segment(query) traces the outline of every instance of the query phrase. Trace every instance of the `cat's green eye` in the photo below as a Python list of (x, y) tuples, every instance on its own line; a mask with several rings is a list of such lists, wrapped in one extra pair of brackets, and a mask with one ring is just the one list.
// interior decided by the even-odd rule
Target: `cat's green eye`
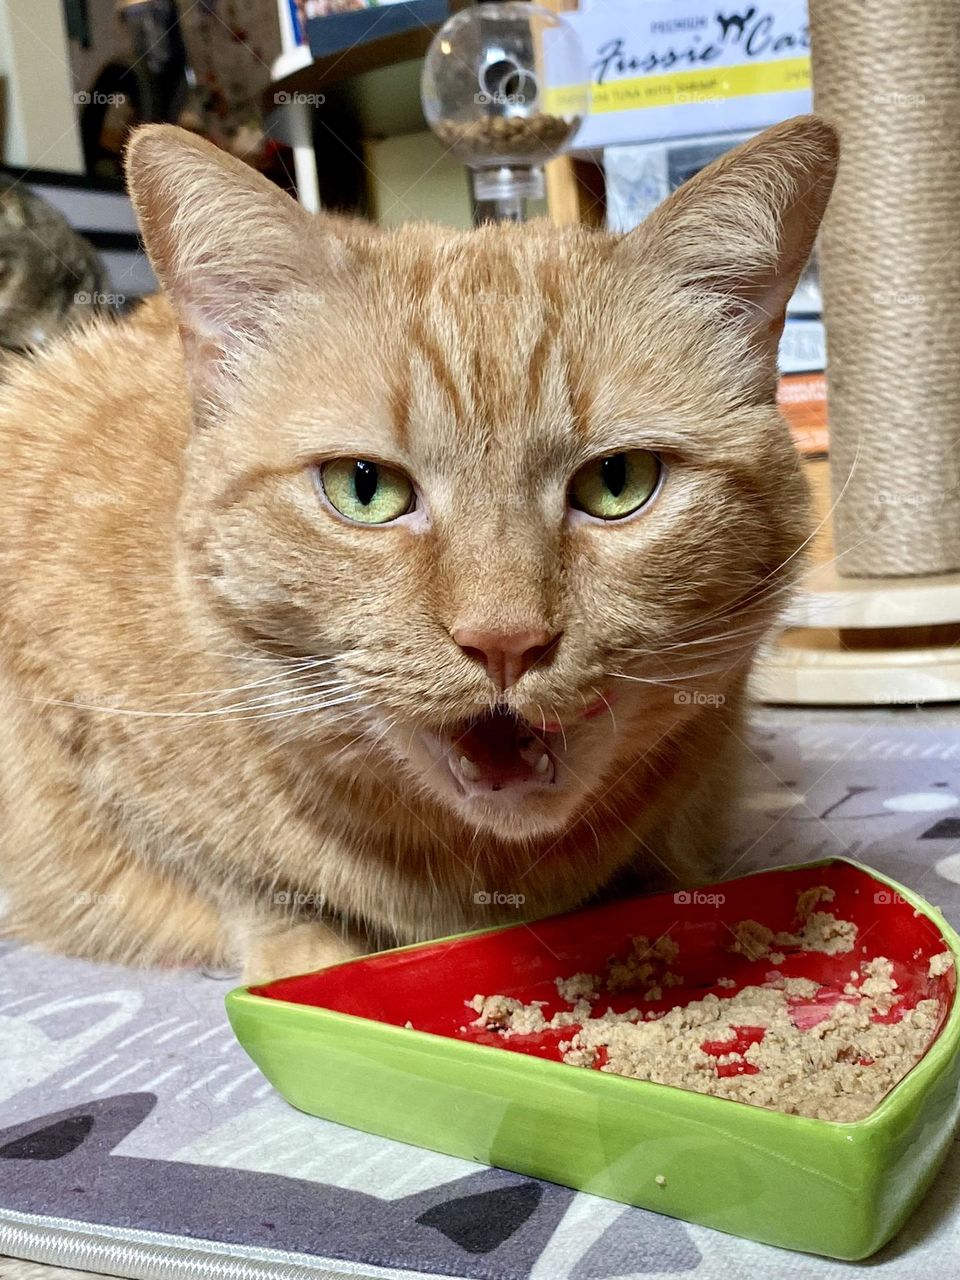
[(644, 450), (631, 450), (594, 459), (583, 467), (574, 475), (570, 489), (571, 505), (594, 517), (604, 520), (617, 520), (632, 514), (645, 505), (657, 490), (662, 468), (660, 460), (655, 453)]
[(324, 493), (333, 507), (349, 520), (374, 525), (389, 523), (412, 510), (415, 504), (415, 495), (411, 481), (400, 471), (372, 461), (352, 458), (341, 458), (324, 463), (320, 468), (320, 478)]

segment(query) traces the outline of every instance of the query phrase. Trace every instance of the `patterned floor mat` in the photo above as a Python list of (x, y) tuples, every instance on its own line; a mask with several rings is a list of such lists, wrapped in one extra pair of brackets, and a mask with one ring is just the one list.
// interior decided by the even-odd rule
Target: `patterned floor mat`
[[(161, 1256), (170, 1263), (163, 1275), (211, 1274), (229, 1260), (236, 1276), (344, 1274), (501, 1280), (611, 1280), (615, 1277), (830, 1277), (861, 1268), (760, 1246), (513, 1174), (389, 1142), (300, 1115), (276, 1096), (233, 1040), (222, 1009), (234, 975), (204, 972), (139, 972), (63, 959), (7, 942), (0, 952), (0, 1251), (75, 1266), (153, 1278)], [(809, 713), (768, 711), (755, 715), (746, 745), (748, 782), (730, 849), (716, 860), (717, 877), (830, 854), (851, 855), (921, 891), (960, 928), (960, 730), (955, 716), (934, 712)], [(872, 1271), (898, 1279), (960, 1269), (960, 1164), (955, 1149), (930, 1196), (905, 1231), (870, 1263)]]

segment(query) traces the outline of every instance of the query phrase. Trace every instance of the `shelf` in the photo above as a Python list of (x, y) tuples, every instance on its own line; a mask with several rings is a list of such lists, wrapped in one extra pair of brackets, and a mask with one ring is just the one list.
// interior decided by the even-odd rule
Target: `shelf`
[(358, 75), (391, 67), (423, 57), (435, 33), (450, 15), (468, 6), (469, 0), (413, 0), (413, 3), (385, 5), (312, 19), (307, 23), (311, 49), (301, 48), (283, 56), (274, 66), (275, 78), (263, 93), (262, 102), (266, 112), (275, 110), (277, 93), (315, 95)]
[(894, 579), (888, 578), (844, 578), (837, 573), (834, 562), (815, 566), (801, 580), (799, 593), (789, 608), (785, 624), (792, 627), (827, 628), (883, 628), (928, 626), (960, 622), (960, 573)]
[(805, 635), (800, 631), (788, 631), (763, 649), (751, 674), (749, 692), (754, 701), (777, 705), (894, 707), (960, 701), (960, 651), (954, 646), (922, 647), (907, 649), (845, 651), (838, 638)]

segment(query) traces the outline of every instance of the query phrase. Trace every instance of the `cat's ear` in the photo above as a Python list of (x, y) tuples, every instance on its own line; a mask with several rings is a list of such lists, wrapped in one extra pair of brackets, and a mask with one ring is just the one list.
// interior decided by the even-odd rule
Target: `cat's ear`
[(224, 376), (251, 347), (264, 341), (282, 306), (289, 305), (296, 293), (331, 281), (345, 266), (345, 249), (335, 236), (324, 233), (324, 219), (315, 217), (246, 164), (192, 134), (170, 125), (149, 125), (135, 131), (126, 152), (127, 181), (150, 261), (176, 313), (193, 392), (200, 401), (216, 401)]
[(0, 213), (8, 227), (12, 229), (22, 229), (27, 225), (23, 207), (23, 202), (18, 197), (16, 192), (12, 187), (6, 189), (0, 185)]
[(840, 153), (836, 130), (816, 116), (802, 116), (781, 123), (727, 153), (685, 183), (622, 242), (618, 252), (647, 269), (654, 264), (675, 288), (693, 291), (705, 305), (715, 307), (719, 318), (746, 333), (770, 370), (774, 362), (788, 302), (811, 250), (832, 189)]

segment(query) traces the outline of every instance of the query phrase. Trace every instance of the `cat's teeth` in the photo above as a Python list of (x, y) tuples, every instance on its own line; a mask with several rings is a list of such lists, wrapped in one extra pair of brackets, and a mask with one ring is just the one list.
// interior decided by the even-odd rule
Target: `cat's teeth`
[(460, 770), (464, 777), (473, 782), (479, 781), (482, 775), (481, 769), (470, 759), (466, 756), (460, 756), (459, 763)]
[(535, 766), (535, 772), (539, 775), (543, 775), (547, 774), (551, 766), (550, 755), (546, 752), (541, 755)]

